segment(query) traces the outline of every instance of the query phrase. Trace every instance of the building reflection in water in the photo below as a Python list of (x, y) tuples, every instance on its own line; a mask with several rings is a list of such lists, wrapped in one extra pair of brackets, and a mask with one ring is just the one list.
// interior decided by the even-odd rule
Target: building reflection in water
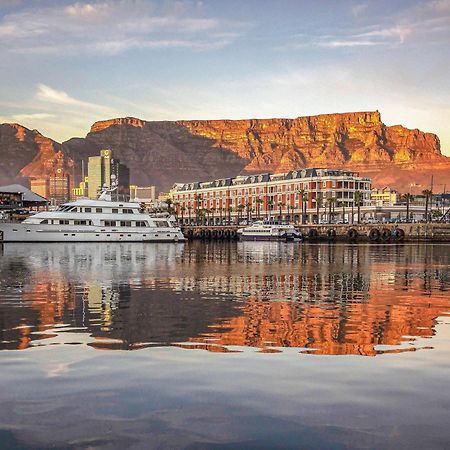
[(171, 345), (215, 351), (239, 351), (243, 347), (252, 347), (267, 351), (280, 351), (289, 346), (304, 352), (334, 355), (348, 354), (373, 356), (380, 353), (416, 350), (418, 337), (429, 338), (433, 336), (438, 317), (448, 313), (450, 304), (448, 292), (450, 283), (448, 247), (433, 245), (414, 246), (336, 245), (314, 245), (267, 243), (193, 243), (186, 244), (137, 245), (133, 244), (90, 245), (76, 244), (40, 246), (5, 245), (0, 261), (0, 349), (23, 349), (33, 345), (42, 345), (69, 329), (79, 337), (78, 341), (100, 349), (135, 349), (152, 346)]

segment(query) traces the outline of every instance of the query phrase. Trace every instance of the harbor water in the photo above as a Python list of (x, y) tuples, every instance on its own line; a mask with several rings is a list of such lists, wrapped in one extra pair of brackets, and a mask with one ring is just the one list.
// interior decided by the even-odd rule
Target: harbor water
[(149, 449), (250, 449), (254, 448), (311, 449), (450, 449), (450, 244), (387, 244), (244, 242), (196, 242), (143, 244), (5, 244), (0, 247), (0, 449)]

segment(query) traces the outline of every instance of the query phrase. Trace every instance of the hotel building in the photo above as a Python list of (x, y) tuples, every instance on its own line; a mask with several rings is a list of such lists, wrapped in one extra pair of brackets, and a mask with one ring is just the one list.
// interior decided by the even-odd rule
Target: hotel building
[(344, 214), (347, 221), (352, 210), (359, 206), (369, 206), (371, 202), (371, 179), (359, 176), (356, 172), (345, 170), (312, 168), (295, 170), (286, 173), (276, 174), (267, 173), (241, 176), (210, 181), (175, 184), (171, 192), (173, 203), (179, 219), (185, 223), (197, 220), (200, 216), (209, 223), (219, 223), (224, 220), (233, 221), (248, 218), (265, 218), (271, 220), (283, 220), (312, 223), (321, 220), (330, 220), (330, 210), (333, 218)]

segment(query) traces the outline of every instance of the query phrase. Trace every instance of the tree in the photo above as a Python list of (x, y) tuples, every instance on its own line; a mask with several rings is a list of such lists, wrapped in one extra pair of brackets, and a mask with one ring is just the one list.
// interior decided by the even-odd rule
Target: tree
[(361, 203), (363, 200), (363, 193), (360, 191), (355, 191), (355, 195), (354, 200), (356, 204), (357, 208), (357, 223), (360, 224), (360, 211)]
[(264, 202), (263, 199), (259, 198), (256, 199), (257, 213), (257, 218), (260, 219), (261, 213), (261, 204), (265, 203)]
[(316, 201), (316, 205), (317, 223), (319, 223), (320, 222), (319, 217), (320, 212), (320, 208), (322, 201), (322, 197), (321, 193), (318, 192), (317, 194)]
[(403, 198), (406, 202), (406, 221), (409, 222), (411, 218), (410, 217), (410, 203), (414, 200), (414, 196), (410, 193), (405, 193), (403, 196)]
[(301, 206), (302, 218), (301, 222), (303, 225), (306, 221), (306, 210), (307, 194), (305, 190), (303, 189), (300, 190)]
[(284, 203), (279, 203), (279, 212), (280, 220), (282, 220), (282, 211), (286, 206), (286, 204)]
[(198, 225), (200, 214), (200, 210), (201, 206), (202, 198), (201, 194), (195, 194), (194, 198), (195, 200), (196, 218), (197, 223)]
[(338, 207), (342, 207), (342, 223), (345, 223), (345, 202), (341, 201), (338, 201), (337, 204)]
[(428, 222), (429, 220), (429, 202), (430, 198), (432, 195), (432, 191), (428, 189), (424, 190), (423, 189), (422, 193), (425, 197), (425, 221)]
[(187, 206), (188, 214), (188, 219), (190, 225), (191, 223), (191, 214), (192, 206), (190, 204)]
[(250, 200), (249, 202), (247, 202), (245, 206), (247, 210), (247, 220), (250, 221), (251, 219), (251, 214), (253, 210), (252, 209), (252, 204)]
[(273, 208), (274, 202), (274, 201), (272, 197), (269, 197), (268, 202), (267, 200), (268, 210), (268, 216), (270, 211), (270, 215)]
[(167, 198), (166, 200), (167, 208), (168, 212), (171, 213), (173, 212), (172, 209), (173, 202), (171, 198)]
[(245, 209), (245, 205), (241, 203), (240, 203), (237, 208), (238, 210), (238, 224), (240, 223), (243, 210)]

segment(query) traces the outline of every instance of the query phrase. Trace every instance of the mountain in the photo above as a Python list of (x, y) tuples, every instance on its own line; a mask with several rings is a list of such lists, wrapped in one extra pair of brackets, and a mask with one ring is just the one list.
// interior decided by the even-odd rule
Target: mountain
[[(445, 181), (450, 182), (450, 158), (441, 155), (439, 138), (435, 135), (417, 130), (411, 130), (399, 125), (387, 127), (381, 120), (380, 113), (376, 111), (311, 116), (292, 119), (209, 120), (191, 121), (146, 121), (130, 117), (107, 120), (94, 123), (85, 138), (73, 138), (59, 145), (53, 141), (42, 146), (42, 160), (46, 161), (54, 153), (79, 167), (81, 159), (98, 154), (100, 149), (107, 148), (112, 149), (115, 156), (130, 167), (132, 183), (141, 185), (156, 184), (160, 190), (168, 190), (174, 182), (182, 182), (234, 176), (240, 173), (265, 172), (279, 172), (302, 167), (330, 167), (351, 169), (372, 177), (375, 186), (391, 185), (402, 191), (409, 191), (411, 183), (416, 184), (415, 192), (428, 187), (433, 173), (436, 190), (442, 190)], [(20, 162), (27, 164), (28, 169), (23, 169), (21, 174), (28, 173), (30, 166), (34, 172), (41, 170), (39, 155), (31, 153), (27, 146), (27, 157), (23, 156)], [(10, 149), (19, 145), (17, 138), (2, 145), (0, 153), (8, 155), (8, 161), (15, 152)], [(14, 165), (19, 166), (18, 161), (10, 161)]]
[(30, 130), (18, 124), (0, 124), (0, 184), (18, 183), (24, 185), (29, 185), (28, 178), (33, 177), (38, 178), (53, 171), (58, 168), (62, 168), (67, 170), (71, 168), (73, 164), (71, 160), (63, 153), (61, 144), (51, 139), (44, 136), (36, 130)]

